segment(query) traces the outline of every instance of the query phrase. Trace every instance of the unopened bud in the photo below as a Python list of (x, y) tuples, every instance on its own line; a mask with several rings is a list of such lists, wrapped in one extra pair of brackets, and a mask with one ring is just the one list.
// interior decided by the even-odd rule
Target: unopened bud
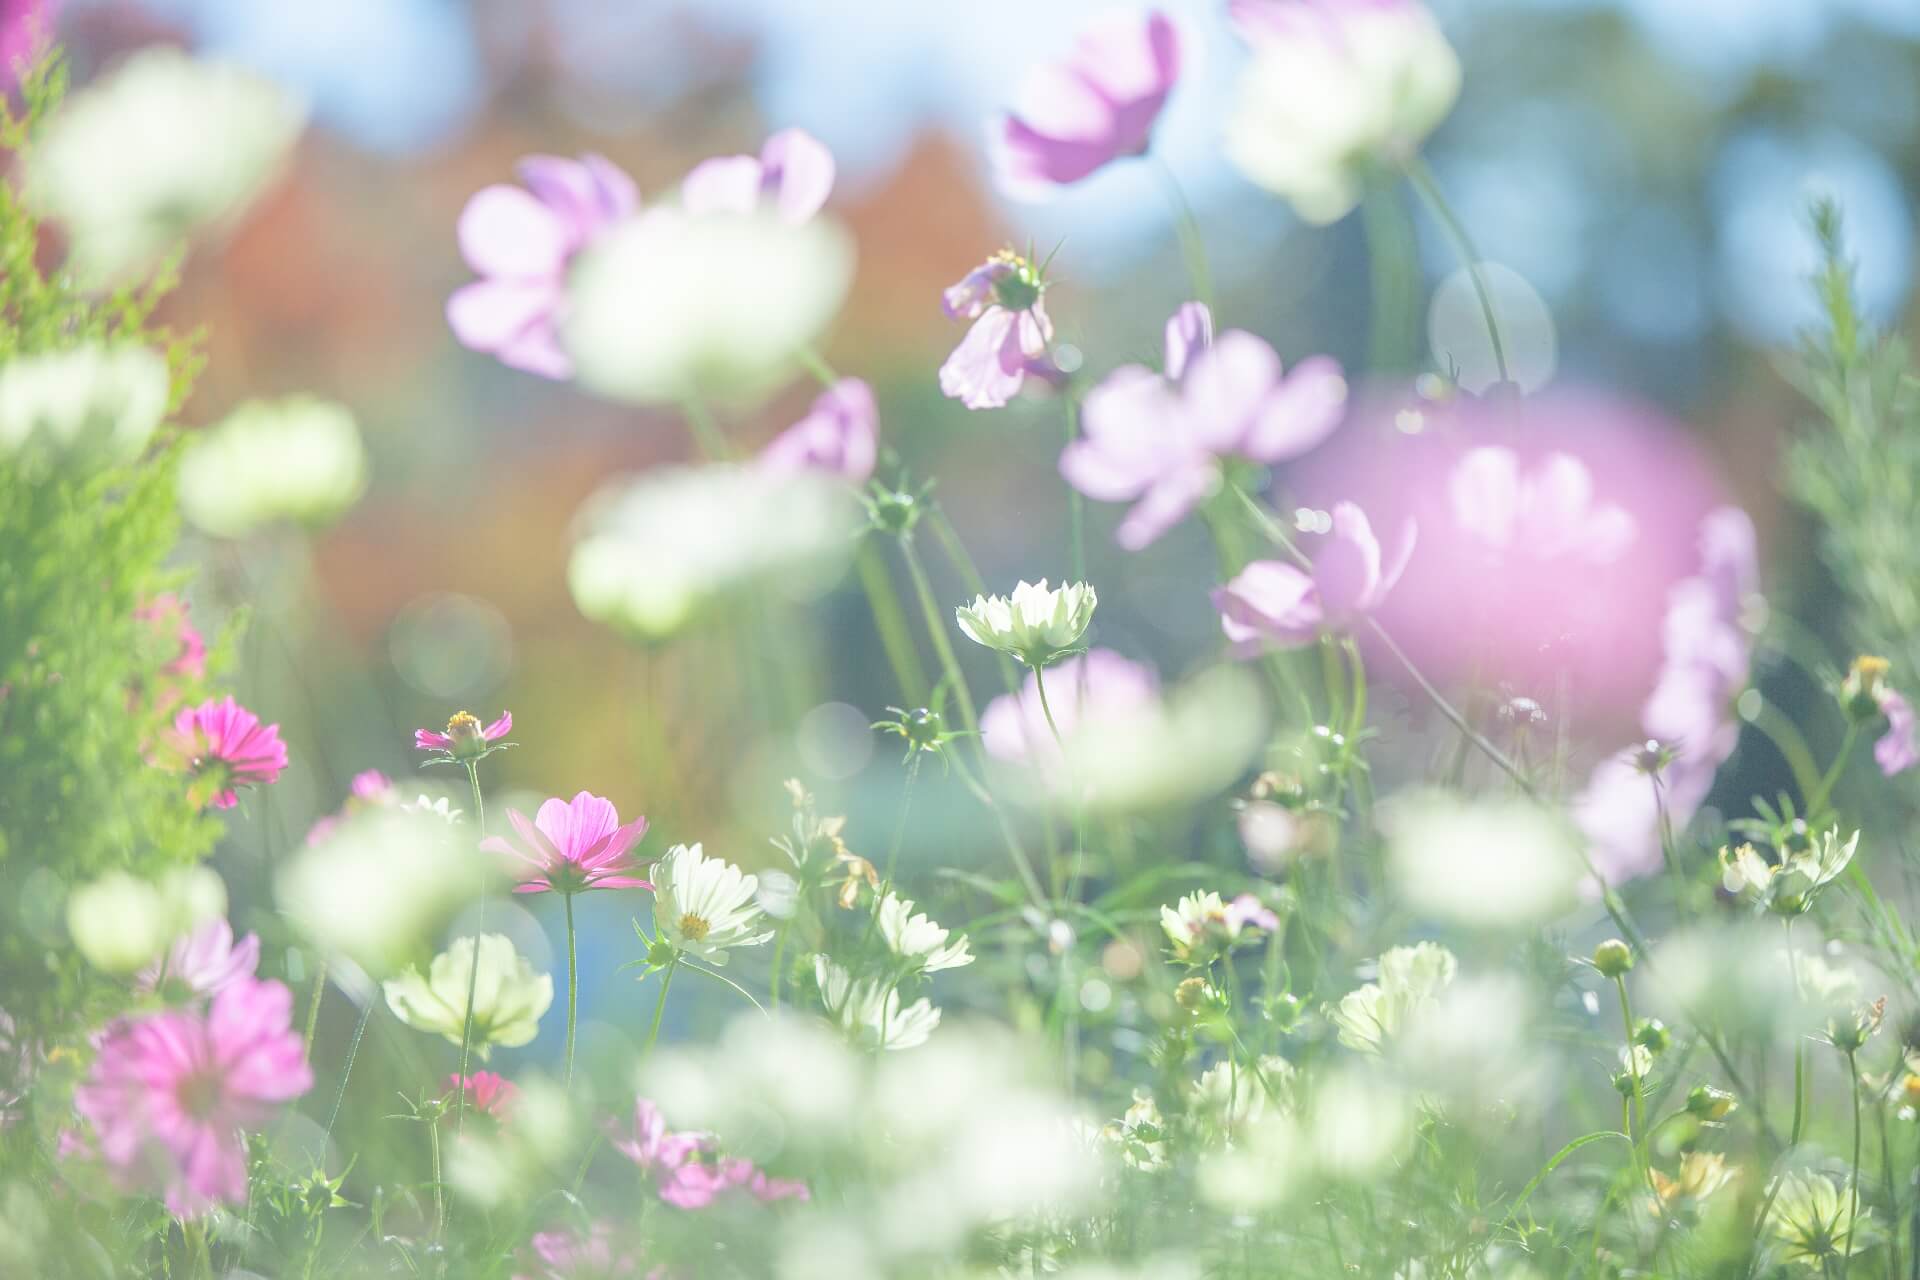
[(1635, 961), (1632, 950), (1627, 943), (1619, 939), (1609, 939), (1599, 944), (1593, 952), (1592, 962), (1597, 970), (1605, 977), (1617, 979), (1632, 969)]
[(1713, 1121), (1722, 1120), (1738, 1106), (1736, 1096), (1729, 1092), (1710, 1085), (1700, 1085), (1690, 1090), (1687, 1101), (1687, 1112), (1702, 1119)]

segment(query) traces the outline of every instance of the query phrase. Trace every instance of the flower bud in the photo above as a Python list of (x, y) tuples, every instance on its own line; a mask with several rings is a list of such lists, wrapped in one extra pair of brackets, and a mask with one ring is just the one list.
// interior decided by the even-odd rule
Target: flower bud
[(1654, 1018), (1644, 1018), (1637, 1021), (1634, 1034), (1634, 1043), (1645, 1048), (1653, 1054), (1659, 1054), (1671, 1046), (1671, 1033), (1661, 1020)]
[(1176, 986), (1174, 996), (1176, 1004), (1181, 1008), (1189, 1012), (1197, 1011), (1210, 1000), (1211, 994), (1206, 979), (1198, 974), (1184, 979)]
[(1890, 667), (1888, 660), (1879, 657), (1863, 655), (1854, 660), (1838, 691), (1838, 700), (1843, 711), (1854, 724), (1871, 724), (1881, 716), (1880, 696), (1884, 690)]
[(474, 759), (485, 753), (486, 743), (482, 725), (478, 718), (464, 710), (448, 719), (445, 732), (451, 743), (451, 752), (458, 759)]
[(1737, 1099), (1733, 1094), (1710, 1085), (1698, 1085), (1689, 1092), (1687, 1102), (1687, 1111), (1694, 1116), (1711, 1121), (1721, 1121), (1737, 1107)]
[(1627, 943), (1619, 939), (1609, 939), (1599, 944), (1593, 952), (1592, 962), (1601, 975), (1608, 978), (1618, 979), (1631, 970), (1635, 962), (1633, 952)]

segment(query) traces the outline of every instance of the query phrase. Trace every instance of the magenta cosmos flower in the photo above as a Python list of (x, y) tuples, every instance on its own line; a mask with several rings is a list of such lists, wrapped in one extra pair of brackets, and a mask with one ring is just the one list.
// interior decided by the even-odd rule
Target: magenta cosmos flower
[(169, 1011), (118, 1024), (106, 1033), (89, 1076), (74, 1092), (74, 1109), (92, 1125), (100, 1156), (129, 1187), (159, 1190), (176, 1216), (196, 1216), (219, 1202), (244, 1203), (247, 1187), (245, 1131), (264, 1127), (278, 1105), (303, 1095), (313, 1083), (301, 1038), (290, 1026), (291, 994), (282, 983), (241, 978), (217, 993), (208, 1012)]
[(244, 979), (252, 979), (258, 963), (261, 943), (257, 934), (249, 933), (236, 944), (230, 924), (224, 918), (207, 920), (175, 941), (164, 956), (137, 974), (134, 988), (141, 992), (182, 991), (193, 997), (211, 997)]
[(1245, 331), (1230, 331), (1211, 342), (1211, 318), (1201, 304), (1188, 303), (1167, 322), (1165, 375), (1132, 364), (1115, 369), (1088, 395), (1082, 413), (1083, 437), (1068, 444), (1059, 462), (1062, 475), (1080, 492), (1099, 501), (1136, 503), (1118, 528), (1120, 545), (1134, 551), (1152, 543), (1218, 488), (1223, 460), (1236, 457), (1263, 464), (1284, 462), (1312, 450), (1339, 425), (1348, 387), (1338, 364), (1328, 357), (1312, 357), (1285, 374), (1280, 359), (1265, 341)]
[(1348, 630), (1380, 605), (1404, 571), (1415, 542), (1414, 525), (1406, 523), (1390, 554), (1385, 554), (1364, 513), (1353, 503), (1339, 503), (1332, 513), (1332, 534), (1313, 561), (1311, 573), (1279, 561), (1255, 561), (1213, 595), (1226, 636), (1240, 656), (1254, 656), (1268, 647), (1291, 648), (1310, 644), (1323, 634)]
[(1039, 65), (1028, 74), (1017, 99), (1018, 109), (999, 122), (993, 134), (995, 166), (1003, 186), (1013, 191), (1044, 189), (1080, 181), (1115, 159), (1146, 153), (1152, 130), (1180, 71), (1180, 43), (1177, 28), (1162, 12), (1153, 12), (1108, 14), (1081, 32), (1072, 55), (1062, 63)]
[(489, 837), (480, 844), (481, 849), (519, 859), (524, 864), (515, 893), (559, 892), (568, 895), (594, 889), (653, 888), (649, 881), (629, 874), (638, 864), (630, 857), (632, 846), (645, 834), (648, 824), (644, 816), (622, 826), (613, 803), (583, 790), (569, 802), (553, 797), (542, 804), (532, 822), (516, 810), (508, 809), (508, 818), (522, 842), (520, 848), (500, 837)]
[(419, 750), (443, 753), (446, 759), (462, 762), (479, 759), (489, 753), (512, 729), (513, 721), (511, 711), (503, 711), (500, 717), (483, 727), (478, 718), (462, 710), (448, 720), (444, 733), (419, 728), (415, 734), (415, 747)]
[(943, 293), (942, 306), (948, 318), (973, 320), (972, 326), (939, 371), (942, 393), (975, 410), (1003, 407), (1022, 386), (1031, 364), (1046, 359), (1054, 331), (1043, 304), (1045, 283), (1038, 267), (1008, 248), (997, 253)]
[(727, 1191), (740, 1189), (761, 1202), (810, 1198), (807, 1186), (801, 1181), (771, 1177), (744, 1159), (711, 1160), (711, 1140), (703, 1134), (669, 1132), (657, 1106), (645, 1098), (637, 1098), (631, 1132), (610, 1131), (611, 1146), (653, 1179), (662, 1202), (691, 1211), (707, 1207)]
[(729, 213), (750, 215), (765, 203), (783, 220), (795, 224), (806, 222), (823, 207), (833, 188), (836, 170), (831, 151), (809, 134), (799, 129), (786, 129), (769, 137), (758, 156), (739, 155), (713, 158), (699, 164), (684, 177), (680, 191), (682, 205), (693, 214)]
[(52, 39), (60, 0), (0, 0), (0, 89), (10, 88), (17, 83), (22, 66)]
[(449, 1075), (443, 1096), (451, 1098), (465, 1091), (469, 1105), (473, 1110), (503, 1120), (513, 1107), (519, 1092), (517, 1087), (496, 1073), (480, 1071), (464, 1077), (456, 1073)]
[(288, 749), (278, 736), (278, 724), (262, 725), (255, 714), (239, 706), (232, 696), (180, 711), (173, 724), (172, 745), (185, 761), (197, 792), (205, 793), (204, 804), (223, 809), (236, 806), (238, 786), (273, 783), (288, 763)]
[(606, 229), (634, 212), (640, 203), (636, 186), (628, 175), (600, 156), (587, 155), (578, 160), (536, 154), (520, 161), (519, 174), (525, 188), (502, 184), (486, 187), (470, 198), (459, 220), (457, 234), (462, 256), (481, 279), (456, 290), (447, 302), (446, 317), (459, 342), (471, 349), (491, 354), (510, 367), (549, 378), (567, 378), (573, 365), (558, 339), (559, 326), (565, 307), (567, 271), (572, 259)]
[(857, 378), (842, 378), (817, 396), (807, 416), (778, 435), (760, 454), (761, 465), (783, 472), (814, 470), (842, 476), (859, 486), (872, 475), (877, 457), (878, 416), (873, 394), (867, 383)]
[[(513, 1280), (618, 1280), (638, 1276), (640, 1263), (616, 1243), (612, 1225), (597, 1220), (583, 1230), (567, 1227), (534, 1234), (529, 1243), (530, 1257), (523, 1264), (533, 1270), (516, 1272)], [(665, 1276), (664, 1269), (657, 1269), (649, 1275)]]

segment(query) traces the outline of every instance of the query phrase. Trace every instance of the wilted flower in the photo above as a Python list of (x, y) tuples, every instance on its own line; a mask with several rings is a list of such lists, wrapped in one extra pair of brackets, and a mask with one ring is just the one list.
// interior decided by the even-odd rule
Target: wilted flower
[(494, 1045), (514, 1047), (530, 1042), (537, 1033), (539, 1020), (553, 1002), (552, 976), (534, 973), (528, 961), (518, 953), (511, 939), (499, 933), (458, 938), (432, 961), (424, 977), (416, 966), (383, 984), (386, 1001), (396, 1018), (419, 1031), (440, 1035), (455, 1045), (463, 1043), (468, 1011), (468, 992), (472, 988), (472, 1048), (484, 1060)]
[(962, 631), (979, 644), (1008, 654), (1037, 670), (1070, 654), (1086, 632), (1097, 604), (1097, 593), (1086, 583), (1067, 584), (1049, 591), (1045, 578), (1036, 583), (1019, 582), (1010, 597), (977, 595), (971, 605), (956, 609), (956, 618)]
[[(1158, 680), (1152, 668), (1102, 647), (1057, 663), (1048, 679), (1048, 702), (1061, 735), (1067, 739), (1128, 723), (1158, 703)], [(980, 718), (982, 742), (990, 756), (1038, 768), (1049, 786), (1060, 787), (1068, 782), (1060, 752), (1041, 705), (1037, 677), (1029, 673), (1019, 693), (997, 696), (985, 707)]]
[(224, 809), (237, 805), (237, 787), (273, 783), (289, 762), (286, 744), (279, 737), (277, 724), (262, 725), (256, 715), (242, 707), (230, 696), (181, 711), (174, 720), (170, 744), (193, 780), (193, 791), (203, 804)]
[(789, 128), (769, 136), (758, 157), (743, 155), (710, 158), (696, 166), (683, 178), (680, 190), (681, 204), (695, 214), (751, 214), (764, 208), (788, 224), (804, 224), (824, 206), (834, 183), (836, 168), (832, 153), (818, 140), (801, 129)]
[(825, 1010), (850, 1038), (863, 1047), (891, 1051), (912, 1049), (925, 1043), (941, 1021), (941, 1012), (926, 997), (904, 1007), (894, 983), (872, 978), (857, 978), (823, 954), (815, 956), (815, 975)]
[(859, 485), (871, 477), (877, 457), (878, 417), (873, 394), (868, 384), (858, 378), (841, 378), (815, 398), (808, 415), (779, 434), (759, 455), (760, 465), (780, 472), (810, 470), (840, 476)]
[(757, 878), (722, 859), (706, 857), (699, 842), (692, 845), (676, 845), (656, 864), (654, 918), (658, 936), (676, 949), (717, 966), (725, 964), (729, 948), (764, 944), (774, 935), (756, 901)]
[(193, 997), (210, 997), (243, 979), (252, 978), (258, 964), (261, 942), (257, 934), (249, 933), (236, 944), (229, 921), (216, 917), (205, 921), (176, 938), (164, 956), (140, 971), (135, 980), (136, 991), (155, 992), (181, 990)]
[(1208, 963), (1219, 950), (1229, 950), (1247, 935), (1254, 937), (1279, 929), (1278, 916), (1250, 893), (1243, 893), (1228, 903), (1212, 890), (1180, 897), (1176, 906), (1161, 906), (1160, 921), (1178, 959), (1188, 963), (1201, 964)]
[(457, 234), (463, 258), (482, 279), (457, 289), (447, 301), (446, 318), (459, 341), (471, 349), (495, 355), (505, 365), (548, 378), (566, 378), (573, 364), (559, 344), (559, 322), (565, 313), (568, 264), (599, 234), (637, 209), (640, 197), (631, 178), (603, 157), (590, 154), (575, 160), (543, 154), (522, 159), (518, 169), (526, 189), (503, 184), (487, 186), (469, 199), (459, 219)]
[(64, 350), (12, 355), (0, 364), (0, 455), (16, 456), (36, 454), (84, 465), (112, 465), (134, 461), (141, 455), (168, 408), (171, 381), (165, 359), (144, 347), (91, 343)]
[(1163, 13), (1152, 11), (1142, 14), (1122, 11), (1103, 16), (1080, 33), (1072, 56), (1061, 63), (1043, 64), (1029, 71), (1017, 100), (1019, 109), (998, 122), (992, 133), (996, 168), (1003, 186), (1013, 192), (1076, 183), (1115, 159), (1145, 154), (1156, 121), (1180, 71), (1180, 44), (1178, 28)]
[(1377, 1053), (1406, 1023), (1416, 1010), (1432, 1002), (1438, 993), (1453, 981), (1458, 965), (1453, 953), (1435, 943), (1423, 942), (1411, 947), (1397, 947), (1380, 956), (1378, 979), (1351, 992), (1328, 1012), (1344, 1045), (1363, 1052)]
[(332, 522), (357, 502), (367, 486), (368, 460), (353, 416), (344, 406), (306, 396), (294, 396), (271, 402), (255, 401), (240, 406), (218, 425), (193, 434), (180, 465), (178, 484), (181, 510), (194, 525), (215, 537), (238, 538), (281, 520), (312, 528)]
[(819, 594), (837, 582), (848, 561), (860, 523), (859, 504), (847, 485), (836, 478), (811, 472), (783, 473), (760, 466), (660, 467), (604, 490), (584, 507), (567, 573), (575, 604), (585, 616), (649, 639), (669, 637), (706, 609), (728, 599), (762, 590), (799, 600)]
[(558, 892), (567, 895), (594, 889), (653, 888), (647, 880), (628, 873), (639, 868), (630, 851), (648, 829), (645, 816), (621, 826), (613, 803), (583, 790), (567, 802), (554, 797), (544, 802), (531, 822), (517, 810), (508, 809), (508, 819), (521, 840), (520, 848), (497, 836), (481, 841), (480, 849), (514, 858), (526, 865), (516, 870), (516, 893)]
[(74, 1109), (91, 1124), (101, 1157), (128, 1186), (161, 1188), (170, 1211), (182, 1217), (197, 1216), (219, 1202), (241, 1204), (248, 1194), (245, 1130), (262, 1128), (280, 1104), (304, 1094), (313, 1083), (300, 1035), (290, 1028), (291, 994), (282, 983), (241, 978), (215, 995), (209, 1012), (168, 1011), (117, 1024), (107, 1032), (87, 1079), (74, 1091)]
[(519, 1091), (512, 1083), (495, 1073), (479, 1071), (463, 1077), (457, 1073), (449, 1075), (446, 1082), (446, 1097), (465, 1093), (471, 1110), (503, 1120), (510, 1112)]
[(66, 912), (68, 930), (77, 948), (93, 967), (109, 973), (131, 973), (156, 960), (173, 941), (224, 915), (227, 901), (225, 886), (215, 872), (202, 866), (172, 870), (154, 881), (141, 880), (123, 871), (113, 871), (75, 889), (68, 898)]
[(1330, 4), (1301, 0), (1233, 0), (1231, 14), (1255, 56), (1240, 82), (1238, 106), (1228, 124), (1227, 154), (1249, 179), (1288, 200), (1303, 220), (1323, 224), (1338, 220), (1358, 203), (1366, 176), (1374, 166), (1405, 163), (1449, 111), (1462, 83), (1459, 60), (1420, 0), (1368, 0)]
[(968, 332), (943, 365), (939, 373), (942, 392), (974, 410), (1003, 407), (1020, 388), (1034, 363), (1047, 357), (1054, 332), (1042, 301), (1046, 285), (1039, 267), (1008, 248), (997, 253), (943, 293), (942, 304), (947, 317), (974, 321)]
[(1783, 1175), (1767, 1224), (1772, 1235), (1782, 1243), (1785, 1261), (1803, 1264), (1823, 1271), (1831, 1261), (1862, 1251), (1856, 1232), (1867, 1214), (1863, 1211), (1856, 1220), (1851, 1184), (1809, 1171), (1795, 1171)]
[(824, 218), (793, 223), (768, 210), (749, 214), (706, 213), (659, 205), (608, 230), (582, 256), (570, 275), (569, 309), (562, 324), (562, 341), (584, 386), (620, 401), (637, 404), (680, 404), (691, 398), (751, 400), (779, 383), (837, 313), (852, 277), (855, 252), (847, 234)]
[(61, 221), (71, 239), (73, 270), (92, 285), (114, 282), (150, 265), (198, 230), (230, 223), (267, 187), (304, 125), (304, 109), (272, 81), (239, 67), (195, 59), (175, 47), (154, 44), (132, 55), (119, 68), (72, 96), (48, 123), (26, 156), (25, 195), (38, 212)]
[(1269, 647), (1292, 648), (1311, 644), (1323, 634), (1351, 629), (1378, 607), (1404, 571), (1415, 542), (1414, 526), (1406, 524), (1390, 554), (1385, 557), (1365, 515), (1355, 504), (1342, 502), (1332, 510), (1332, 539), (1319, 551), (1310, 573), (1281, 561), (1255, 561), (1212, 595), (1226, 636), (1239, 656), (1255, 656)]
[(1218, 489), (1223, 459), (1240, 458), (1269, 465), (1298, 457), (1315, 447), (1340, 423), (1348, 388), (1336, 361), (1313, 356), (1285, 374), (1271, 346), (1253, 334), (1233, 329), (1211, 340), (1211, 319), (1202, 305), (1189, 302), (1167, 322), (1165, 376), (1138, 365), (1124, 365), (1110, 373), (1087, 397), (1080, 416), (1084, 435), (1067, 446), (1060, 457), (1060, 473), (1080, 492), (1099, 501), (1136, 503), (1116, 532), (1120, 546), (1136, 551), (1150, 544)]
[(914, 903), (888, 891), (876, 907), (880, 932), (894, 954), (912, 963), (920, 972), (929, 973), (965, 966), (974, 962), (967, 940), (963, 935), (949, 943), (949, 933), (923, 913), (914, 913)]

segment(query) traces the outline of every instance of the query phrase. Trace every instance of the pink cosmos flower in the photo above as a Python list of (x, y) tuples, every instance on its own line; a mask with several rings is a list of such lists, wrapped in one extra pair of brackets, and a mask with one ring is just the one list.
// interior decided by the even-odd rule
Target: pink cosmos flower
[(344, 819), (367, 808), (391, 806), (399, 802), (399, 794), (394, 782), (378, 770), (367, 770), (355, 775), (350, 783), (349, 797), (339, 811), (319, 818), (311, 825), (304, 841), (309, 845), (317, 844), (335, 830)]
[(806, 222), (823, 207), (832, 190), (836, 169), (831, 152), (813, 136), (799, 129), (787, 129), (769, 136), (758, 157), (743, 155), (711, 158), (694, 167), (681, 182), (681, 204), (694, 214), (721, 213), (750, 214), (766, 201), (782, 220), (795, 224)]
[(465, 760), (483, 755), (512, 729), (513, 719), (510, 711), (504, 711), (499, 718), (483, 727), (477, 718), (463, 710), (450, 718), (444, 733), (419, 728), (415, 734), (415, 745), (417, 750), (445, 752), (450, 758)]
[(1226, 909), (1226, 922), (1230, 933), (1237, 935), (1242, 929), (1251, 926), (1272, 934), (1278, 930), (1279, 922), (1276, 914), (1251, 893), (1242, 893), (1229, 902)]
[(645, 1098), (636, 1098), (631, 1132), (624, 1134), (609, 1127), (610, 1146), (633, 1162), (644, 1172), (658, 1174), (679, 1167), (701, 1148), (705, 1141), (703, 1135), (686, 1133), (674, 1134), (666, 1129), (663, 1115), (655, 1103)]
[(253, 978), (258, 963), (261, 943), (257, 934), (251, 932), (236, 944), (230, 924), (224, 919), (216, 918), (205, 921), (195, 929), (175, 940), (164, 957), (136, 974), (135, 989), (148, 994), (173, 986), (198, 997), (214, 996), (240, 980)]
[(1884, 687), (1877, 696), (1879, 708), (1888, 721), (1887, 731), (1875, 742), (1874, 757), (1884, 777), (1893, 777), (1920, 762), (1920, 743), (1916, 734), (1916, 718), (1912, 706), (1902, 694), (1890, 687)]
[(531, 822), (519, 811), (508, 809), (508, 818), (525, 848), (518, 848), (501, 837), (489, 837), (479, 845), (483, 850), (516, 858), (526, 864), (515, 893), (559, 892), (567, 895), (592, 889), (652, 888), (650, 881), (628, 874), (638, 866), (629, 855), (633, 845), (645, 834), (648, 824), (644, 816), (622, 826), (612, 802), (582, 790), (569, 802), (554, 797), (544, 802)]
[(584, 1231), (565, 1228), (535, 1234), (530, 1240), (531, 1259), (526, 1263), (535, 1270), (516, 1272), (514, 1280), (615, 1280), (638, 1275), (638, 1261), (618, 1248), (614, 1241), (614, 1232), (611, 1224), (596, 1221)]
[(760, 454), (761, 465), (784, 472), (813, 470), (839, 475), (860, 486), (872, 475), (877, 456), (878, 415), (873, 394), (867, 383), (857, 378), (841, 378), (816, 398), (807, 416), (781, 433)]
[(278, 1104), (301, 1096), (313, 1085), (300, 1035), (290, 1028), (292, 995), (282, 983), (242, 977), (218, 992), (206, 1013), (176, 1009), (117, 1024), (108, 1031), (88, 1077), (74, 1092), (74, 1108), (93, 1128), (101, 1157), (129, 1187), (160, 1188), (170, 1211), (181, 1217), (198, 1216), (217, 1202), (243, 1203), (247, 1192), (245, 1130), (263, 1127)]
[(1120, 545), (1135, 551), (1152, 543), (1218, 488), (1221, 459), (1236, 457), (1270, 465), (1303, 455), (1324, 440), (1340, 422), (1348, 389), (1338, 363), (1327, 357), (1311, 357), (1284, 376), (1279, 358), (1265, 341), (1245, 331), (1230, 331), (1211, 342), (1211, 319), (1203, 306), (1189, 302), (1167, 323), (1165, 376), (1133, 364), (1115, 369), (1088, 396), (1082, 412), (1083, 437), (1069, 444), (1060, 458), (1060, 472), (1078, 491), (1096, 500), (1136, 502), (1117, 532)]
[(1312, 643), (1323, 633), (1348, 630), (1380, 605), (1404, 571), (1415, 544), (1415, 527), (1406, 523), (1391, 554), (1386, 558), (1363, 512), (1355, 504), (1342, 502), (1334, 507), (1332, 536), (1315, 559), (1310, 573), (1279, 561), (1255, 561), (1212, 596), (1228, 639), (1239, 656), (1255, 656), (1266, 647), (1294, 648)]
[[(1048, 698), (1061, 734), (1070, 740), (1080, 728), (1105, 722), (1121, 722), (1152, 706), (1158, 699), (1158, 679), (1152, 668), (1105, 648), (1096, 648), (1050, 667), (1047, 676)], [(1029, 763), (1039, 768), (1050, 786), (1066, 782), (1060, 752), (1041, 706), (1036, 676), (1029, 672), (1018, 696), (1009, 693), (995, 698), (986, 706), (980, 720), (983, 745), (998, 760)]]
[(150, 625), (156, 638), (173, 650), (172, 656), (158, 669), (160, 675), (193, 679), (205, 675), (206, 649), (203, 637), (188, 621), (186, 603), (175, 594), (164, 593), (135, 609), (134, 618)]
[(288, 764), (288, 749), (278, 736), (278, 724), (262, 725), (255, 714), (239, 706), (232, 696), (180, 711), (174, 722), (171, 742), (195, 780), (195, 787), (206, 791), (211, 807), (226, 809), (237, 805), (236, 787), (254, 784), (271, 784)]
[(1003, 407), (1023, 384), (1031, 363), (1045, 359), (1054, 331), (1043, 304), (1044, 282), (1037, 267), (1009, 249), (995, 254), (943, 293), (942, 306), (949, 319), (971, 319), (974, 323), (939, 371), (942, 393), (975, 410)]
[(459, 220), (457, 236), (463, 257), (481, 279), (456, 290), (447, 301), (446, 316), (457, 339), (470, 349), (491, 354), (510, 367), (556, 380), (572, 375), (572, 362), (559, 343), (558, 330), (565, 308), (567, 272), (572, 259), (606, 229), (638, 209), (639, 195), (631, 178), (600, 155), (587, 155), (578, 160), (536, 154), (522, 159), (518, 171), (526, 189), (504, 184), (486, 187), (470, 198)]
[(1455, 524), (1493, 550), (1541, 560), (1571, 559), (1601, 565), (1617, 560), (1637, 534), (1634, 518), (1618, 505), (1595, 502), (1592, 474), (1584, 463), (1565, 453), (1551, 453), (1530, 471), (1524, 471), (1518, 454), (1508, 447), (1484, 446), (1469, 450), (1454, 467), (1447, 480)]
[(0, 0), (0, 90), (9, 89), (18, 82), (20, 65), (33, 57), (53, 36), (60, 0)]
[(495, 1073), (479, 1071), (463, 1078), (457, 1072), (448, 1076), (444, 1096), (451, 1096), (462, 1091), (467, 1092), (470, 1108), (498, 1119), (505, 1118), (514, 1105), (519, 1091), (515, 1085)]
[(1020, 108), (1000, 121), (993, 134), (995, 166), (1003, 186), (1011, 190), (1040, 189), (1079, 182), (1115, 159), (1146, 153), (1152, 130), (1180, 71), (1180, 42), (1177, 28), (1162, 12), (1153, 12), (1108, 14), (1081, 32), (1072, 55), (1062, 63), (1037, 66), (1028, 75), (1017, 100)]
[(810, 1194), (804, 1182), (771, 1177), (743, 1158), (711, 1159), (711, 1141), (706, 1135), (669, 1132), (657, 1107), (649, 1099), (637, 1098), (631, 1134), (610, 1130), (611, 1146), (653, 1178), (661, 1201), (685, 1210), (704, 1209), (729, 1190), (742, 1189), (762, 1203), (788, 1199), (808, 1200)]

